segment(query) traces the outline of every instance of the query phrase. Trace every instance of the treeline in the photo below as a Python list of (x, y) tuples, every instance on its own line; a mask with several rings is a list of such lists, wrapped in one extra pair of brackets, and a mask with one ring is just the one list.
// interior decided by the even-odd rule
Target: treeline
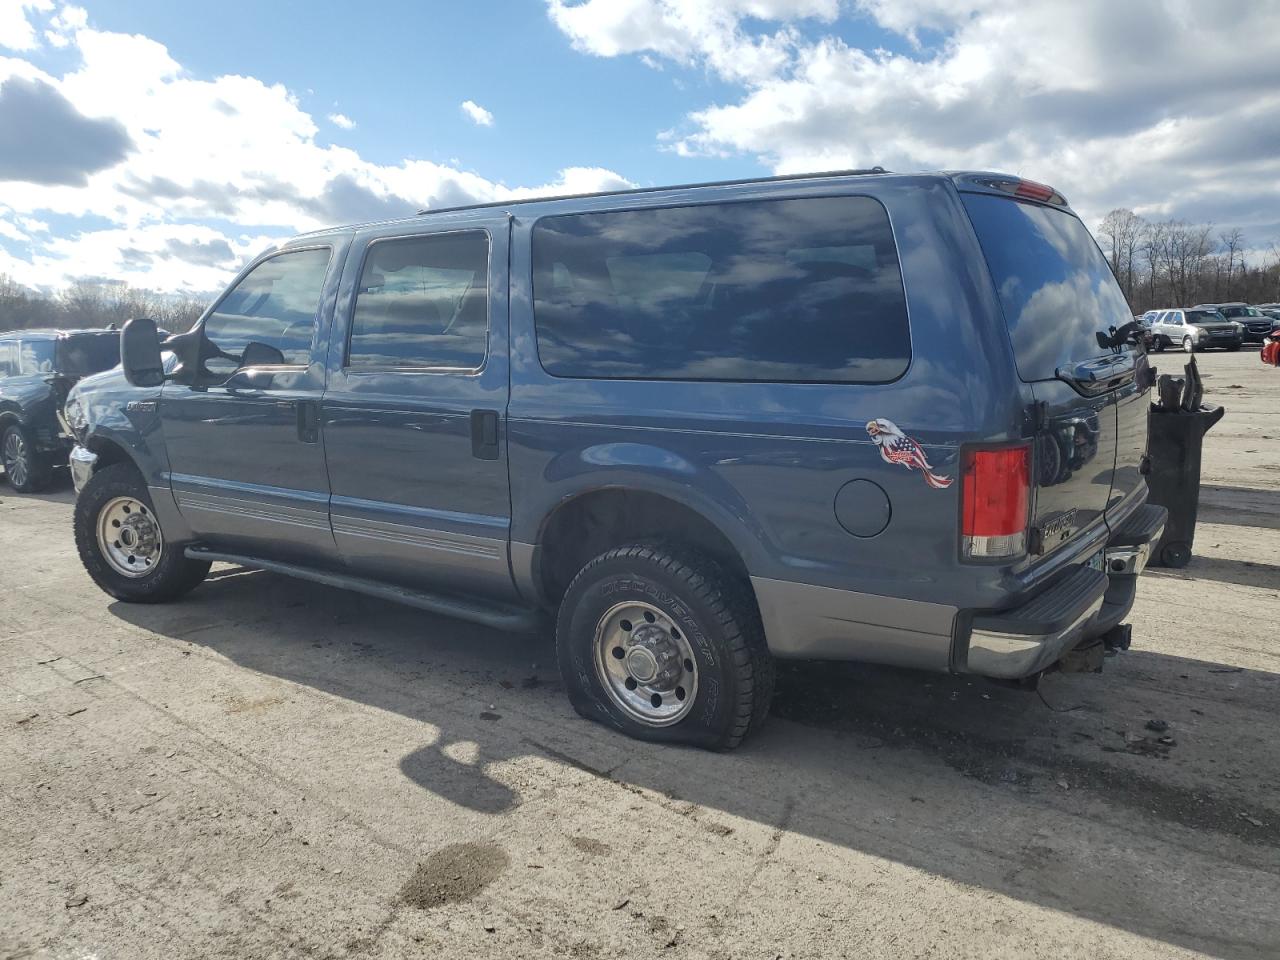
[(113, 322), (118, 326), (135, 317), (149, 317), (165, 330), (176, 333), (188, 330), (208, 306), (209, 298), (180, 294), (168, 294), (133, 287), (124, 282), (77, 280), (51, 296), (43, 296), (18, 284), (6, 275), (0, 273), (0, 332), (17, 329), (48, 328), (68, 329), (105, 327)]
[(1240, 301), (1256, 303), (1280, 301), (1280, 250), (1273, 241), (1265, 252), (1249, 251), (1240, 228), (1224, 229), (1177, 220), (1149, 221), (1127, 209), (1116, 209), (1107, 214), (1097, 229), (1097, 237), (1135, 313), (1161, 307), (1191, 306), (1198, 303)]

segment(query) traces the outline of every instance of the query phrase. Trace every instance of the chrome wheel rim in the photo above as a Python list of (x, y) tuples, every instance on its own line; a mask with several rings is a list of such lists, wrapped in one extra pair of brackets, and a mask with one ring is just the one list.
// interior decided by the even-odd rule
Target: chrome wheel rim
[(98, 545), (103, 556), (114, 571), (130, 578), (144, 578), (155, 569), (163, 554), (163, 538), (158, 524), (149, 508), (138, 499), (131, 497), (117, 497), (106, 503), (99, 512), (97, 528)]
[(653, 727), (669, 726), (683, 719), (691, 709), (696, 698), (698, 683), (697, 662), (691, 645), (684, 633), (661, 609), (642, 601), (629, 601), (612, 606), (599, 620), (594, 635), (594, 660), (598, 678), (616, 706), (633, 719)]
[(17, 430), (11, 430), (5, 437), (4, 442), (3, 459), (6, 472), (11, 484), (16, 487), (25, 484), (28, 476), (27, 451), (25, 440)]
[(1183, 345), (1184, 352), (1188, 353), (1192, 353), (1194, 349), (1193, 341), (1189, 338), (1184, 338)]

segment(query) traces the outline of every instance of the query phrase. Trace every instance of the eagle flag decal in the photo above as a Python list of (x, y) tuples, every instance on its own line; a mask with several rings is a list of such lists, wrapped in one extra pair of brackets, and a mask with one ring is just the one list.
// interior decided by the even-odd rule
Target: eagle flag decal
[(927, 485), (935, 489), (944, 489), (952, 486), (953, 478), (935, 473), (928, 461), (924, 450), (917, 441), (905, 435), (893, 422), (886, 419), (875, 419), (866, 423), (866, 431), (878, 447), (882, 458), (887, 462), (904, 466), (911, 470), (920, 470)]

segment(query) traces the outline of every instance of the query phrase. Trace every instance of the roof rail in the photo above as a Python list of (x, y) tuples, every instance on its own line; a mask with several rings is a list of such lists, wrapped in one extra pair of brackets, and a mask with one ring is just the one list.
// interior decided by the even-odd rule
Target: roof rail
[(704, 187), (758, 184), (849, 176), (878, 175), (890, 173), (879, 165), (871, 168), (780, 175), (776, 176), (646, 187), (640, 187), (617, 190), (546, 196), (535, 196), (440, 208), (424, 208), (418, 211), (419, 216), (429, 214), (508, 206), (514, 204), (600, 197), (621, 196)]

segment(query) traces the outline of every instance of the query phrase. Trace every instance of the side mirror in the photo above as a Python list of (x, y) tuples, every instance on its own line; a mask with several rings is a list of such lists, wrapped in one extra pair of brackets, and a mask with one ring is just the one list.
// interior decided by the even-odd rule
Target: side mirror
[(121, 360), (125, 378), (131, 385), (139, 387), (158, 387), (165, 381), (159, 338), (154, 321), (144, 318), (136, 318), (127, 322), (121, 332)]

